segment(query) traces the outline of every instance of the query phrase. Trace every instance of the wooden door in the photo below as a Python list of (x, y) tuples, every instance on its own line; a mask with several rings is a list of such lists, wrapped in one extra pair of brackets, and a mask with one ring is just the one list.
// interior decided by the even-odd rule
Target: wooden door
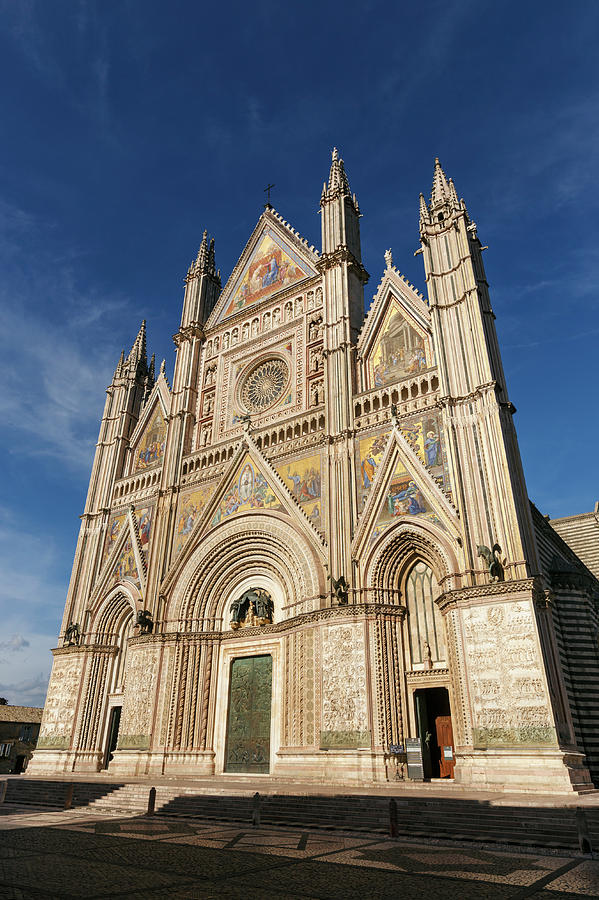
[(229, 707), (225, 771), (239, 773), (268, 773), (270, 769), (270, 741), (272, 686), (272, 657), (268, 655), (235, 659), (232, 664), (229, 697)]
[(445, 715), (435, 717), (435, 727), (437, 742), (439, 748), (440, 756), (439, 765), (441, 778), (452, 778), (455, 765), (455, 752), (451, 720), (451, 716)]

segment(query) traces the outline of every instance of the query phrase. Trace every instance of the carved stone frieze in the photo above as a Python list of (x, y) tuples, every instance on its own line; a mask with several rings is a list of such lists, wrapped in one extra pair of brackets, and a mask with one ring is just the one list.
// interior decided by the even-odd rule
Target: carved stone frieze
[(325, 626), (322, 631), (322, 707), (321, 748), (353, 748), (371, 744), (368, 723), (365, 645), (364, 625), (359, 622)]
[(86, 657), (76, 647), (64, 647), (55, 652), (55, 659), (37, 745), (39, 749), (67, 749), (70, 744), (79, 689)]
[(467, 669), (474, 723), (473, 738), (475, 746), (535, 745), (554, 745), (556, 739), (536, 632), (532, 600), (522, 600), (468, 608), (461, 611)]
[(537, 580), (533, 578), (477, 585), (445, 592), (436, 601), (442, 611), (455, 607), (466, 606), (473, 603), (480, 604), (481, 598), (490, 602), (509, 602), (520, 595), (524, 594), (530, 597), (537, 593)]
[(151, 732), (151, 718), (155, 697), (159, 658), (159, 649), (153, 646), (143, 647), (130, 646), (127, 669), (126, 685), (120, 729), (120, 733), (118, 749), (149, 749)]

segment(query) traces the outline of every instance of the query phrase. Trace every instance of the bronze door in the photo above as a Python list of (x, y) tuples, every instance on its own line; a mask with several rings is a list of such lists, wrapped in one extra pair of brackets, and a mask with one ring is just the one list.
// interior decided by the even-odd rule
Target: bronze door
[(232, 661), (231, 668), (227, 738), (225, 760), (225, 771), (233, 773), (269, 773), (272, 687), (272, 657), (268, 655), (239, 658)]
[(440, 754), (440, 778), (452, 778), (455, 764), (455, 750), (453, 744), (453, 734), (452, 729), (451, 716), (448, 715), (444, 716), (436, 716), (435, 723), (436, 736)]

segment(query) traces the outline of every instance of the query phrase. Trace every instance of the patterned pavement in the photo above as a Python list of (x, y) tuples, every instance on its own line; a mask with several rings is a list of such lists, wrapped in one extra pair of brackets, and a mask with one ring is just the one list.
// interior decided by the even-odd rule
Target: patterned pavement
[(377, 898), (424, 898), (438, 900), (523, 900), (527, 898), (569, 900), (599, 897), (599, 859), (450, 844), (413, 842), (346, 833), (268, 827), (260, 828), (144, 818), (91, 817), (87, 812), (47, 812), (2, 805), (0, 809), (0, 898), (61, 898), (140, 898), (243, 898), (347, 900)]

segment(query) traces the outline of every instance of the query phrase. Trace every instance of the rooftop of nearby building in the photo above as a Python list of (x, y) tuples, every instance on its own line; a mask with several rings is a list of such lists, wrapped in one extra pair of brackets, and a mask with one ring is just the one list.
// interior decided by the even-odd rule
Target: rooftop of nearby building
[(0, 722), (41, 723), (43, 708), (20, 706), (13, 706), (6, 704), (0, 704)]
[(594, 511), (550, 520), (550, 524), (559, 535), (563, 538), (592, 573), (599, 578), (599, 500), (595, 505)]

